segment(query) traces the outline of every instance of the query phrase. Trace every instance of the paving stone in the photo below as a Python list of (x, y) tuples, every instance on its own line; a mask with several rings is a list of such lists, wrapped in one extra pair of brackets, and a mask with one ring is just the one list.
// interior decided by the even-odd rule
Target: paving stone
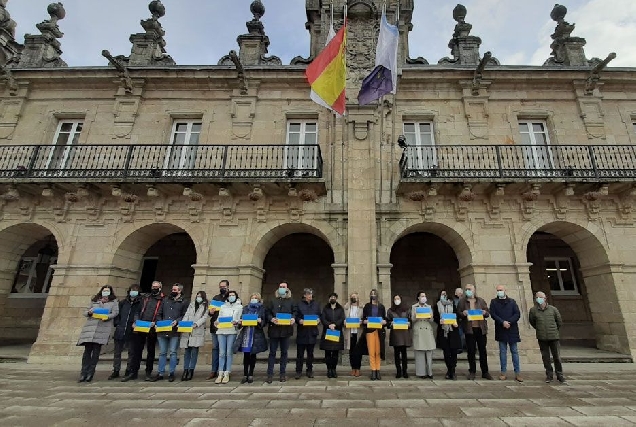
[[(198, 418), (194, 418), (185, 424), (181, 424), (185, 427), (203, 426), (218, 427), (228, 427), (228, 420), (224, 419)], [(239, 420), (233, 419), (232, 422), (231, 427), (250, 427), (254, 419), (250, 418), (248, 419)]]
[(322, 403), (322, 407), (327, 408), (359, 408), (374, 407), (375, 405), (374, 401), (370, 400), (343, 400), (325, 399), (321, 401)]
[(631, 426), (635, 425), (629, 420), (614, 416), (566, 416), (562, 418), (568, 422), (576, 426), (587, 426), (591, 427), (606, 426), (618, 427), (623, 426)]
[(379, 408), (385, 408), (383, 407), (392, 408), (408, 408), (427, 407), (429, 406), (424, 399), (385, 399), (376, 401), (376, 406)]
[(228, 414), (228, 418), (244, 418), (257, 416), (260, 418), (281, 418), (288, 417), (290, 413), (289, 408), (285, 409), (281, 408), (271, 409), (270, 408), (266, 409), (264, 408), (256, 410), (250, 408), (245, 405), (242, 408), (234, 409)]
[(576, 406), (571, 408), (586, 415), (596, 416), (605, 415), (636, 415), (636, 412), (627, 407), (619, 406), (606, 406)]
[(533, 427), (535, 426), (540, 427), (551, 426), (567, 426), (571, 425), (571, 424), (557, 417), (534, 417), (530, 418), (526, 417), (503, 417), (502, 420), (509, 425), (515, 427)]
[(385, 418), (389, 419), (405, 417), (406, 413), (404, 409), (400, 408), (349, 408), (347, 414), (347, 418), (356, 418), (360, 417), (369, 418), (379, 418), (377, 419)]
[(445, 419), (441, 420), (444, 427), (466, 427), (468, 424), (476, 426), (501, 427), (510, 427), (506, 423), (499, 419), (493, 417), (487, 418), (472, 417), (468, 420), (464, 418), (450, 419)]
[(467, 408), (461, 407), (461, 411), (465, 413), (467, 416), (472, 418), (477, 417), (491, 417), (514, 416), (519, 416), (523, 415), (519, 410), (511, 407), (506, 407), (502, 408), (498, 407), (475, 407)]
[(521, 407), (517, 409), (526, 416), (539, 417), (550, 417), (573, 416), (577, 416), (581, 414), (572, 408), (560, 406), (560, 407), (538, 407)]
[[(277, 418), (255, 418), (250, 425), (250, 427), (270, 426), (285, 427), (310, 427), (314, 425), (314, 419), (308, 419), (296, 418), (288, 420)], [(333, 426), (334, 421), (332, 418), (331, 422)], [(232, 427), (234, 427), (234, 423), (232, 423)]]

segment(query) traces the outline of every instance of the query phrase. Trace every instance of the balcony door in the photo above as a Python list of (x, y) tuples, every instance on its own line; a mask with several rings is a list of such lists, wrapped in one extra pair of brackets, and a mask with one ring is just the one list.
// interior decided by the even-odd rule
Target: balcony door
[(554, 165), (552, 157), (546, 123), (541, 121), (519, 121), (519, 129), (523, 146), (522, 150), (523, 156), (523, 160), (527, 169), (544, 170), (550, 170), (554, 168)]
[(79, 139), (83, 126), (83, 121), (63, 121), (58, 124), (55, 135), (53, 144), (48, 153), (45, 169), (53, 172), (54, 170), (58, 174), (66, 168), (70, 166), (73, 156), (73, 147), (78, 144)]
[(317, 163), (317, 150), (316, 145), (318, 141), (317, 135), (318, 127), (316, 121), (290, 121), (287, 125), (287, 140), (286, 140), (284, 169), (286, 170), (289, 177), (297, 177), (308, 176), (311, 170), (315, 170)]
[(435, 148), (434, 131), (432, 122), (405, 122), (403, 125), (403, 133), (406, 139), (406, 143), (408, 147), (407, 167), (412, 170), (419, 171), (429, 170), (437, 166), (437, 154)]
[(165, 172), (164, 174), (170, 176), (185, 176), (189, 175), (195, 166), (197, 147), (199, 143), (199, 139), (202, 126), (201, 121), (176, 121), (173, 125), (170, 144), (168, 148), (164, 166)]

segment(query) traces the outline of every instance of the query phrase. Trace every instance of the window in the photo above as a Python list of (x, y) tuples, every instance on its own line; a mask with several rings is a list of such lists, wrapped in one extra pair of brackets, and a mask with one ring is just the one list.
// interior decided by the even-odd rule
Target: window
[(569, 295), (580, 295), (577, 285), (571, 258), (565, 257), (560, 258), (544, 258), (546, 273), (552, 294)]
[(423, 170), (427, 170), (437, 166), (437, 154), (435, 148), (433, 122), (405, 122), (403, 125), (403, 133), (406, 139), (406, 143), (409, 147), (407, 150), (408, 169)]
[(53, 276), (53, 270), (50, 266), (57, 262), (57, 257), (53, 256), (45, 259), (42, 257), (24, 257), (20, 260), (12, 288), (12, 293), (29, 294), (45, 294), (49, 292)]
[(190, 173), (195, 165), (197, 148), (201, 131), (202, 125), (201, 121), (185, 120), (182, 120), (173, 122), (170, 145), (168, 150), (164, 167), (168, 176), (184, 176)]
[(315, 171), (317, 167), (318, 141), (318, 123), (314, 121), (298, 120), (287, 122), (287, 144), (285, 156), (285, 163), (284, 167), (289, 177), (296, 177), (309, 176), (311, 171)]
[(58, 124), (54, 138), (52, 147), (51, 147), (47, 158), (46, 169), (54, 171), (61, 171), (70, 166), (73, 158), (73, 146), (77, 145), (83, 126), (83, 121), (78, 120), (72, 121), (62, 121)]
[(523, 147), (521, 147), (526, 168), (531, 169), (553, 169), (553, 164), (552, 154), (549, 148), (549, 138), (546, 123), (542, 121), (519, 121), (519, 130)]

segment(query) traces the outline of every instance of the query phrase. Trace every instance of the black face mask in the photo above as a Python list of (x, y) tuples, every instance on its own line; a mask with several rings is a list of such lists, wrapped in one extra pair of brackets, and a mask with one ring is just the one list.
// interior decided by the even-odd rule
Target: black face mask
[(171, 292), (171, 296), (174, 298), (175, 298), (180, 294), (177, 292), (173, 292), (175, 291)]
[(151, 289), (151, 294), (154, 295), (158, 295), (160, 293), (160, 289), (156, 289), (155, 288)]
[(357, 299), (355, 298), (351, 298), (350, 301), (352, 303), (356, 303), (357, 301)]
[(338, 300), (332, 299), (330, 299), (329, 302), (330, 304), (335, 305), (337, 301)]
[(225, 295), (227, 293), (227, 289), (225, 288), (221, 288), (220, 290), (220, 294), (223, 295)]
[(375, 295), (371, 296), (370, 295), (370, 299), (371, 301), (375, 301), (377, 300), (377, 296)]

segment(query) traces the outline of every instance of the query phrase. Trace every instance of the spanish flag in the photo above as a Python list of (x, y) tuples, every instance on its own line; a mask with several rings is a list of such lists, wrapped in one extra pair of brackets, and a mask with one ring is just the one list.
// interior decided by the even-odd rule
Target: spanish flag
[(305, 73), (312, 90), (329, 108), (340, 115), (344, 115), (346, 100), (345, 96), (346, 74), (346, 20), (345, 23), (317, 57), (312, 62), (307, 68)]

